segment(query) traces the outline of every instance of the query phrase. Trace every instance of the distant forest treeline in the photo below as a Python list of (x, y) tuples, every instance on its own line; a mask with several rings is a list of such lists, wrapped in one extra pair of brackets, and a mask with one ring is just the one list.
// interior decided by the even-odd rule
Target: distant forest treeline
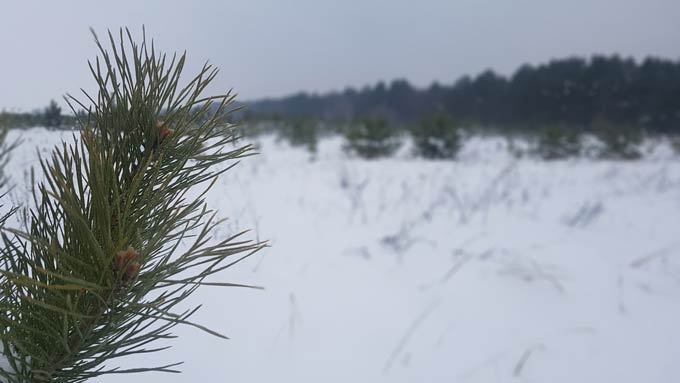
[(54, 100), (51, 100), (47, 107), (41, 110), (37, 110), (31, 113), (28, 113), (0, 111), (0, 128), (28, 128), (38, 126), (42, 126), (53, 129), (58, 129), (63, 128), (70, 129), (74, 128), (76, 121), (75, 117), (71, 115), (63, 115), (61, 109)]
[(615, 124), (641, 127), (651, 132), (680, 133), (680, 61), (650, 58), (640, 62), (615, 56), (595, 56), (590, 59), (576, 58), (559, 59), (539, 66), (525, 65), (508, 78), (488, 70), (475, 77), (464, 76), (451, 85), (434, 84), (425, 89), (417, 89), (404, 80), (396, 80), (388, 85), (381, 83), (358, 90), (353, 89), (320, 95), (301, 93), (285, 98), (249, 102), (243, 116), (247, 119), (289, 119), (308, 118), (332, 121), (357, 121), (377, 114), (392, 123), (403, 124), (413, 123), (437, 114), (443, 114), (472, 125), (528, 128), (536, 126), (558, 124), (575, 126), (587, 129), (600, 120)]

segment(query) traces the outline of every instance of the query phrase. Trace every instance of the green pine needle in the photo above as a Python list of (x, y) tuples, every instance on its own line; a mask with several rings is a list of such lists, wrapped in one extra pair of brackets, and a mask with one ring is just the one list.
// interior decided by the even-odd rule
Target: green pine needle
[(219, 165), (254, 153), (251, 146), (236, 147), (238, 136), (228, 121), (236, 95), (202, 96), (206, 87), (215, 77), (218, 71), (207, 63), (187, 85), (179, 87), (186, 55), (168, 57), (155, 51), (153, 43), (136, 44), (127, 28), (116, 37), (108, 33), (109, 50), (94, 36), (101, 55), (88, 64), (99, 89), (96, 97), (83, 92), (87, 101), (66, 97), (73, 110), (84, 108), (88, 113), (78, 113), (81, 135), (57, 149), (49, 159), (40, 160), (45, 179), (34, 188), (35, 207), (27, 212), (28, 227), (23, 231), (6, 229), (1, 233), (4, 246), (0, 251), (0, 312), (0, 336), (11, 370), (0, 370), (0, 377), (7, 382), (81, 382), (103, 374), (154, 371), (176, 372), (175, 364), (146, 368), (109, 368), (117, 357), (159, 351), (167, 347), (146, 348), (151, 344), (171, 339), (174, 325), (189, 325), (217, 336), (224, 336), (190, 320), (198, 308), (177, 313), (176, 308), (201, 285), (255, 287), (207, 280), (266, 245), (241, 239), (244, 233), (216, 242), (211, 235), (220, 222), (204, 202), (205, 193), (225, 169)]

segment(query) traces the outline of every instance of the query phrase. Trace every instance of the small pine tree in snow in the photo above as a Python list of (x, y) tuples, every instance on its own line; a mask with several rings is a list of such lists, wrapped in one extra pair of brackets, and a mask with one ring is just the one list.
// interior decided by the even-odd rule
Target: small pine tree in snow
[(300, 118), (285, 124), (282, 128), (281, 135), (288, 140), (291, 145), (297, 147), (304, 147), (309, 150), (312, 154), (316, 153), (319, 138), (318, 135), (318, 125), (315, 121), (308, 119)]
[(628, 125), (619, 125), (606, 121), (600, 121), (593, 123), (593, 129), (598, 138), (604, 145), (600, 153), (600, 157), (606, 159), (614, 159), (633, 160), (642, 157), (641, 146), (643, 138), (641, 129), (637, 127)]
[(381, 116), (372, 116), (366, 118), (362, 121), (349, 127), (345, 134), (345, 150), (351, 153), (367, 159), (372, 159), (389, 156), (398, 150), (401, 145), (394, 128), (388, 124), (387, 120)]
[(670, 143), (673, 150), (676, 154), (680, 155), (680, 136), (676, 135), (674, 135), (669, 138), (670, 139)]
[(582, 146), (582, 139), (581, 134), (577, 131), (575, 127), (558, 125), (552, 125), (541, 129), (538, 134), (538, 138), (536, 150), (537, 154), (543, 159), (548, 160), (554, 160), (567, 158), (577, 156), (581, 154)]
[(456, 157), (462, 146), (462, 131), (460, 125), (450, 118), (445, 115), (437, 115), (433, 117), (425, 120), (420, 124), (412, 127), (410, 131), (416, 153), (424, 158), (437, 159), (452, 159)]
[(63, 121), (62, 110), (58, 105), (55, 100), (51, 100), (49, 104), (45, 109), (43, 114), (45, 126), (49, 128), (57, 128), (61, 127)]

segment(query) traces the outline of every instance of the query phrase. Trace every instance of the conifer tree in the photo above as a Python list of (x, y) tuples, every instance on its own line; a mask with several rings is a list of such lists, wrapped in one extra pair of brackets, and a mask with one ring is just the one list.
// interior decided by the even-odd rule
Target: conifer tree
[(63, 124), (63, 119), (61, 107), (59, 107), (55, 100), (51, 100), (47, 107), (45, 109), (43, 114), (44, 122), (45, 126), (49, 128), (58, 128)]
[[(7, 138), (9, 131), (5, 117), (0, 113), (0, 201), (0, 208), (4, 208), (4, 198), (9, 191), (8, 178), (5, 172), (5, 167), (9, 159), (10, 152), (21, 142), (17, 140), (11, 142), (7, 142)], [(0, 214), (0, 228), (2, 228), (7, 220), (18, 210), (14, 207), (10, 207), (9, 209), (6, 209), (4, 214)]]
[(413, 140), (416, 154), (428, 159), (454, 159), (457, 155), (462, 146), (462, 134), (460, 125), (448, 116), (442, 114), (438, 114), (425, 120), (420, 124), (409, 129)]
[(676, 154), (680, 154), (680, 136), (674, 135), (669, 137), (671, 147)]
[(298, 147), (304, 147), (309, 150), (312, 154), (316, 154), (319, 137), (319, 131), (318, 123), (312, 120), (303, 118), (297, 118), (288, 122), (283, 125), (281, 135), (288, 139), (289, 143), (293, 146)]
[(592, 128), (599, 139), (604, 145), (601, 150), (599, 155), (601, 158), (619, 160), (634, 160), (642, 157), (641, 146), (643, 139), (641, 128), (632, 125), (622, 124), (615, 124), (609, 121), (602, 119), (598, 119), (593, 124)]
[(580, 155), (582, 150), (582, 137), (576, 127), (566, 125), (555, 124), (539, 128), (538, 132), (536, 152), (542, 159), (549, 160), (554, 160), (563, 159)]
[(345, 132), (345, 138), (346, 142), (344, 148), (348, 152), (355, 154), (363, 158), (372, 159), (389, 156), (398, 150), (401, 145), (396, 134), (394, 127), (389, 125), (387, 119), (379, 115), (364, 118), (360, 123), (354, 124)]
[(79, 115), (80, 135), (56, 149), (50, 158), (40, 160), (44, 179), (34, 186), (34, 205), (26, 210), (26, 228), (20, 229), (5, 228), (2, 233), (3, 246), (0, 250), (0, 338), (9, 367), (0, 370), (0, 381), (13, 383), (82, 382), (102, 374), (151, 371), (176, 372), (176, 363), (161, 366), (117, 367), (117, 358), (160, 351), (168, 346), (174, 325), (190, 325), (223, 338), (220, 334), (190, 320), (200, 306), (184, 312), (177, 309), (199, 286), (243, 286), (210, 279), (264, 246), (244, 239), (242, 233), (223, 240), (212, 239), (213, 229), (221, 222), (206, 205), (203, 196), (221, 173), (231, 168), (224, 163), (253, 153), (251, 146), (233, 147), (238, 138), (233, 126), (225, 123), (233, 108), (234, 95), (202, 96), (206, 87), (215, 77), (218, 70), (207, 64), (184, 87), (179, 85), (186, 57), (156, 53), (153, 42), (136, 43), (127, 29), (115, 37), (108, 33), (108, 50), (94, 35), (100, 54), (89, 66), (98, 87), (97, 95), (85, 94), (86, 102), (67, 96), (70, 107), (88, 111)]

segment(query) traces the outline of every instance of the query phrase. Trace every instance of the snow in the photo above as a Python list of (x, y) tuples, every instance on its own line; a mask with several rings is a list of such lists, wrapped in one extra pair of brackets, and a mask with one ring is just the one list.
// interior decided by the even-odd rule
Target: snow
[[(223, 176), (209, 195), (209, 204), (229, 219), (216, 234), (219, 239), (247, 227), (253, 229), (251, 238), (268, 239), (272, 246), (222, 274), (225, 281), (262, 285), (266, 290), (205, 288), (194, 296), (192, 302), (206, 304), (193, 319), (232, 338), (226, 342), (191, 328), (180, 328), (170, 351), (120, 361), (128, 368), (183, 361), (182, 374), (126, 374), (126, 382), (290, 382), (680, 382), (680, 330), (680, 162), (666, 147), (651, 145), (644, 160), (632, 162), (597, 161), (589, 159), (546, 162), (509, 156), (503, 139), (490, 137), (470, 139), (458, 162), (412, 159), (406, 147), (394, 158), (372, 161), (346, 158), (339, 139), (323, 140), (316, 156), (266, 137), (260, 139), (261, 155), (248, 158)], [(25, 199), (27, 169), (36, 163), (36, 146), (42, 155), (69, 134), (33, 129), (11, 134), (23, 136), (23, 144), (13, 155), (7, 171), (13, 176), (15, 200)], [(121, 378), (110, 375), (93, 381), (114, 382)]]

